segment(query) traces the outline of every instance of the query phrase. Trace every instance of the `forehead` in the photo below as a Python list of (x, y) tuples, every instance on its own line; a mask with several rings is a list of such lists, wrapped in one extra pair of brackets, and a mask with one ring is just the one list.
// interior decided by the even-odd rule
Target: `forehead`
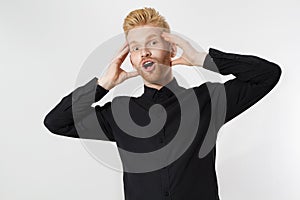
[(127, 38), (128, 43), (137, 42), (142, 42), (148, 38), (153, 37), (160, 37), (161, 33), (163, 32), (163, 28), (156, 27), (150, 26), (141, 26), (130, 30), (127, 35), (126, 40)]

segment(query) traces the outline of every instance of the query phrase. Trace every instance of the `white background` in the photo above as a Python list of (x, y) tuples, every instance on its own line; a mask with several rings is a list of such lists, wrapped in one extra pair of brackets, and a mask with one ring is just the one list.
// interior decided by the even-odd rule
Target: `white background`
[(65, 199), (81, 200), (108, 199), (119, 200), (124, 198), (122, 176), (120, 172), (105, 166), (92, 157), (85, 149), (80, 140), (53, 135), (43, 125), (44, 116), (66, 95), (73, 90), (76, 78), (82, 65), (90, 53), (103, 42), (122, 32), (123, 18), (132, 10), (146, 6), (154, 7), (166, 18), (172, 29), (194, 40), (206, 51), (210, 46), (224, 51), (256, 55), (276, 63), (282, 68), (282, 75), (280, 81), (270, 93), (255, 105), (221, 128), (217, 144), (217, 170), (221, 200), (300, 200), (299, 188), (300, 182), (300, 157), (299, 108), (299, 65), (297, 61), (299, 54), (299, 32), (300, 6), (299, 1), (240, 1), (236, 0), (222, 1), (132, 1), (128, 0), (116, 1), (41, 1), (1, 0), (0, 5), (0, 29), (1, 119), (0, 162), (0, 200), (42, 200)]

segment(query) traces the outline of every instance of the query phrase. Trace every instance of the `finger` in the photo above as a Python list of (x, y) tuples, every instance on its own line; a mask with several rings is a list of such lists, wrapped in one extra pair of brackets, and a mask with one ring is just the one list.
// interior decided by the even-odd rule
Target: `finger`
[(139, 75), (138, 71), (130, 71), (132, 72), (127, 72), (126, 74), (128, 79), (129, 78), (134, 77)]
[(119, 55), (123, 60), (124, 57), (124, 60), (127, 55), (128, 55), (129, 51), (129, 47), (130, 46), (126, 45)]
[(180, 64), (180, 58), (176, 58), (178, 59), (171, 60), (171, 66), (174, 66)]
[(123, 55), (124, 50), (128, 48), (128, 50), (129, 50), (127, 41), (126, 40), (123, 44), (113, 57), (115, 58), (112, 60), (116, 60), (114, 59), (121, 57), (119, 56)]
[(120, 52), (119, 53), (114, 59), (113, 61), (118, 62), (116, 63), (121, 64), (125, 59), (129, 52), (129, 47), (127, 46), (129, 45), (125, 46), (125, 48)]
[(173, 43), (177, 45), (178, 46), (183, 49), (185, 46), (186, 42), (187, 41), (182, 38), (176, 35), (169, 33), (163, 33), (162, 36), (165, 40), (171, 43)]
[(125, 41), (121, 47), (118, 52), (121, 53), (128, 45), (127, 41)]
[(166, 40), (174, 43), (180, 43), (181, 38), (176, 35), (169, 33), (164, 32), (161, 36)]
[(173, 66), (183, 64), (185, 64), (185, 60), (181, 57), (173, 60), (171, 60), (171, 65)]

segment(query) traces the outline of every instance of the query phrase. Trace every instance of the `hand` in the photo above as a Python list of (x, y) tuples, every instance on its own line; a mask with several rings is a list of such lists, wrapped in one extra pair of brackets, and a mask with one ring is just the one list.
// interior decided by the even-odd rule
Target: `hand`
[(112, 61), (105, 73), (99, 80), (98, 78), (98, 84), (105, 88), (105, 89), (109, 90), (117, 85), (130, 78), (138, 75), (140, 74), (136, 71), (127, 72), (120, 68), (122, 64), (129, 52), (129, 47), (126, 41), (125, 44), (121, 47), (117, 53), (117, 55)]
[(163, 39), (164, 39), (168, 42), (172, 43), (179, 47), (183, 50), (182, 56), (178, 58), (171, 61), (171, 66), (182, 64), (182, 65), (193, 66), (203, 66), (203, 63), (205, 58), (207, 54), (206, 52), (199, 52), (187, 41), (177, 35), (171, 34), (172, 33), (163, 32), (161, 35)]

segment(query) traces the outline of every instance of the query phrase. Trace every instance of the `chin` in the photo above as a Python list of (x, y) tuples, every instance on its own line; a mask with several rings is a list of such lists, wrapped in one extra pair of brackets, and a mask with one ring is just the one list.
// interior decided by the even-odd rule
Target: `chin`
[(154, 79), (155, 78), (152, 79), (148, 80), (150, 79), (145, 79), (148, 83), (152, 84), (161, 85), (162, 83), (160, 78)]
[(156, 84), (160, 79), (159, 78), (151, 77), (146, 76), (148, 77), (143, 76), (142, 77), (144, 80), (145, 81), (152, 84)]

